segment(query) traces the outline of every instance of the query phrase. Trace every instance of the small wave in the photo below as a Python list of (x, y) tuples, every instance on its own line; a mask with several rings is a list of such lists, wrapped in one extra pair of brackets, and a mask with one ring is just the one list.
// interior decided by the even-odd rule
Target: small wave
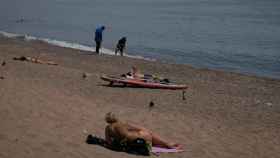
[[(40, 41), (53, 45), (66, 48), (70, 48), (84, 51), (95, 52), (95, 47), (92, 47), (84, 45), (77, 43), (69, 42), (65, 41), (61, 41), (53, 39), (43, 38), (33, 37), (35, 36), (24, 35), (0, 31), (0, 35), (5, 36), (3, 37), (14, 38), (19, 39), (27, 41)], [(131, 58), (147, 60), (152, 61), (156, 61), (155, 59), (147, 58), (141, 56), (124, 54), (124, 56)], [(106, 48), (101, 48), (101, 50), (102, 54), (113, 55), (115, 55), (114, 51), (111, 50)]]

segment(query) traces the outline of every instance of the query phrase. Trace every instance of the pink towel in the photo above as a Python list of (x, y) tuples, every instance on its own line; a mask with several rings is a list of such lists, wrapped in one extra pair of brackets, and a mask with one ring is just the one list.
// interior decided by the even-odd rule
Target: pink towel
[(158, 147), (152, 147), (152, 153), (156, 154), (165, 153), (172, 153), (183, 152), (183, 150), (173, 148), (173, 149), (164, 148)]

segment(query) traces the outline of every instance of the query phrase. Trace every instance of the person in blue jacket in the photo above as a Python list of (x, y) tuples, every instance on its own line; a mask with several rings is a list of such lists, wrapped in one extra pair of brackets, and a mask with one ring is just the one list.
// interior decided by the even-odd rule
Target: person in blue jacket
[(101, 26), (101, 27), (96, 28), (95, 32), (95, 36), (96, 48), (96, 53), (100, 54), (99, 53), (99, 49), (101, 48), (102, 38), (102, 34), (105, 29), (105, 26)]

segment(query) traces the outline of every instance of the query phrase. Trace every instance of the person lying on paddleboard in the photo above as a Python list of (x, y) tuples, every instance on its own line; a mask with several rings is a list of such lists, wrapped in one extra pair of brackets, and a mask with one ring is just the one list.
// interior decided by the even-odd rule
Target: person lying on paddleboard
[(126, 122), (120, 121), (116, 116), (116, 115), (111, 112), (110, 112), (106, 114), (105, 119), (105, 120), (108, 124), (105, 129), (105, 138), (106, 144), (110, 146), (118, 144), (129, 144), (135, 142), (135, 140), (144, 140), (144, 141), (150, 150), (152, 146), (155, 146), (165, 148), (182, 150), (182, 145), (172, 142), (166, 140), (162, 138), (157, 134), (143, 127), (134, 124), (130, 124)]
[(163, 84), (166, 83), (164, 84), (170, 83), (169, 79), (160, 77), (156, 75), (148, 74), (144, 74), (139, 71), (139, 69), (137, 69), (134, 65), (132, 68), (132, 71), (122, 75), (120, 76), (130, 79), (137, 79), (156, 82), (163, 83)]

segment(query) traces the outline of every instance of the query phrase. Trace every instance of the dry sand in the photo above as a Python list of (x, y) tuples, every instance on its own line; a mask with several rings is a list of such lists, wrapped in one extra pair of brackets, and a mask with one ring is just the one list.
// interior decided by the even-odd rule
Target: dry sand
[[(80, 157), (97, 158), (105, 158), (112, 157), (116, 158), (135, 157), (137, 156), (122, 152), (116, 152), (99, 146), (85, 144), (87, 134), (93, 134), (104, 137), (104, 113), (111, 111), (115, 112), (124, 120), (141, 124), (168, 139), (173, 140), (184, 145), (185, 152), (172, 154), (161, 154), (160, 157), (213, 158), (275, 158), (280, 156), (280, 81), (271, 79), (248, 76), (233, 73), (200, 69), (196, 69), (186, 65), (167, 64), (124, 58), (117, 56), (97, 55), (76, 50), (57, 47), (40, 42), (28, 42), (0, 37), (0, 62), (5, 61), (5, 65), (0, 67), (0, 75), (5, 78), (0, 80), (0, 158), (51, 158), (61, 157), (74, 158)], [(129, 71), (133, 64), (148, 73), (157, 73), (179, 83), (189, 84), (189, 88), (186, 92), (186, 100), (182, 100), (182, 91), (136, 88), (104, 87), (105, 82), (101, 81), (99, 77), (102, 74), (119, 74)], [(51, 60), (60, 64), (57, 66), (47, 65), (16, 61), (11, 58), (23, 55), (47, 60)], [(149, 108), (149, 101), (155, 102), (154, 108)], [(85, 72), (87, 77), (83, 78)]]

